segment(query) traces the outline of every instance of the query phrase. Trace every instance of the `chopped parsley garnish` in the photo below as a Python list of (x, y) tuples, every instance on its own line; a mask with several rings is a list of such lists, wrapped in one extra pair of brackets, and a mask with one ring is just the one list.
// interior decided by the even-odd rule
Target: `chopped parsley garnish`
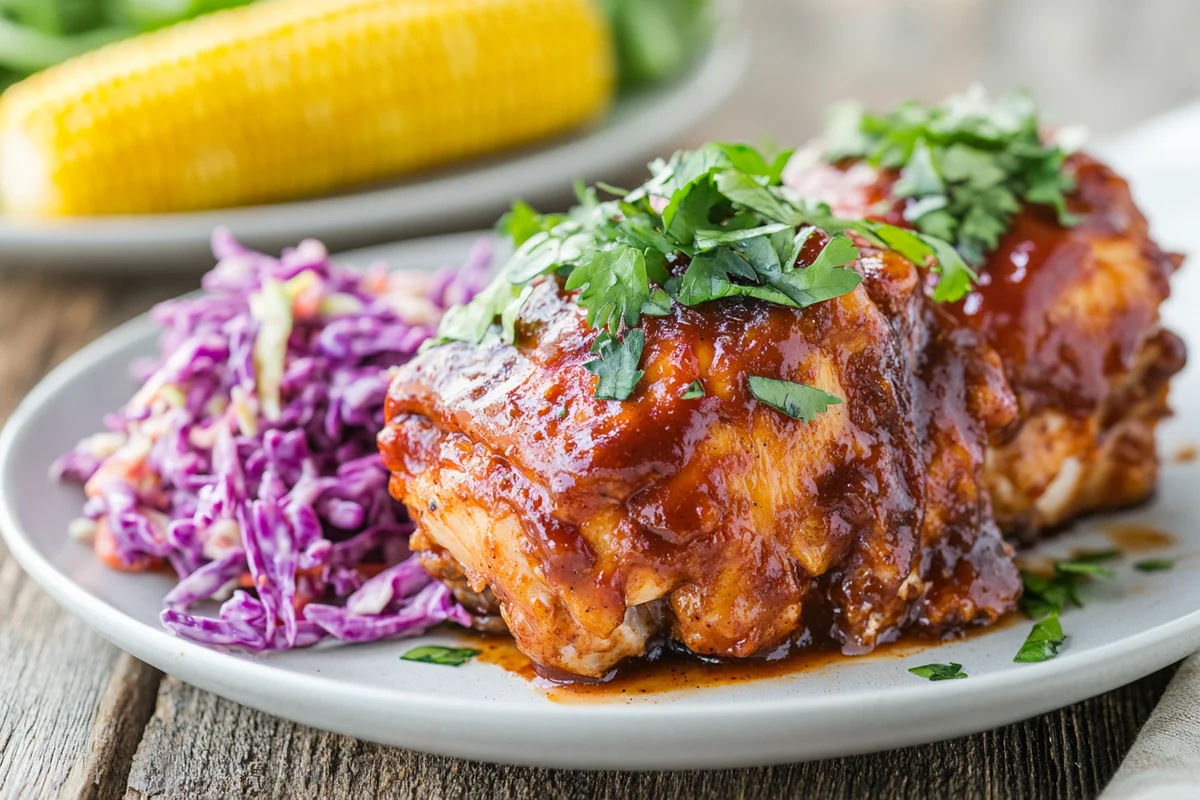
[[(1067, 210), (1065, 196), (1076, 187), (1073, 178), (1062, 169), (1069, 152), (1059, 144), (1042, 142), (1036, 105), (1026, 92), (1014, 92), (992, 102), (978, 86), (927, 109), (910, 100), (886, 115), (874, 115), (851, 103), (838, 107), (832, 115), (825, 139), (825, 159), (832, 161), (858, 157), (875, 166), (900, 171), (891, 191), (896, 198), (905, 200), (904, 217), (920, 233), (952, 243), (968, 264), (978, 267), (996, 246), (1023, 202), (1053, 206), (1060, 225), (1073, 226), (1079, 219)], [(970, 275), (943, 275), (943, 283), (953, 279), (955, 293)]]
[(1174, 568), (1174, 560), (1163, 558), (1153, 558), (1139, 561), (1134, 564), (1134, 568), (1139, 571), (1144, 572), (1166, 571)]
[(1078, 592), (1079, 582), (1096, 578), (1112, 578), (1115, 573), (1111, 568), (1105, 567), (1101, 563), (1121, 558), (1121, 551), (1114, 549), (1080, 552), (1070, 558), (1054, 562), (1054, 576), (1048, 577), (1021, 570), (1024, 591), (1020, 603), (1023, 610), (1032, 618), (1038, 621), (1015, 658), (1015, 662), (1033, 662), (1044, 661), (1055, 656), (1064, 640), (1059, 615), (1071, 604), (1079, 608), (1083, 605)]
[(682, 394), (681, 399), (687, 400), (701, 398), (707, 394), (701, 381), (697, 379), (690, 384), (685, 392)]
[[(517, 248), (494, 281), (468, 304), (448, 310), (430, 347), (456, 340), (475, 344), (494, 339), (513, 344), (521, 311), (539, 280), (559, 280), (586, 314), (587, 324), (600, 333), (593, 350), (599, 357), (583, 365), (597, 377), (595, 397), (623, 401), (631, 396), (645, 372), (639, 368), (645, 338), (640, 329), (644, 317), (667, 315), (673, 305), (694, 306), (737, 296), (800, 309), (844, 295), (859, 286), (863, 277), (850, 267), (860, 255), (848, 233), (875, 247), (893, 249), (910, 260), (942, 272), (934, 299), (956, 299), (967, 291), (973, 274), (950, 244), (925, 234), (873, 221), (838, 219), (826, 205), (798, 197), (780, 183), (791, 150), (765, 153), (747, 145), (716, 142), (651, 163), (649, 181), (630, 191), (602, 184), (593, 187), (577, 186), (578, 204), (564, 214), (540, 214), (519, 201), (499, 224)], [(838, 398), (785, 380), (755, 396), (795, 418), (809, 420)]]
[(926, 665), (909, 668), (909, 672), (919, 677), (934, 681), (968, 678), (968, 674), (962, 671), (962, 665), (957, 663), (944, 664), (938, 663), (932, 663)]
[(1059, 619), (1056, 613), (1051, 615), (1035, 623), (1030, 633), (1018, 653), (1014, 658), (1014, 662), (1040, 662), (1048, 660), (1056, 656), (1065, 639)]
[(627, 399), (644, 373), (638, 367), (644, 344), (644, 334), (640, 328), (627, 331), (623, 342), (619, 341), (607, 331), (602, 331), (593, 344), (593, 351), (599, 354), (599, 358), (586, 362), (583, 367), (600, 378), (594, 395), (597, 399), (620, 400)]
[(461, 666), (480, 654), (481, 650), (470, 648), (455, 648), (433, 645), (415, 647), (403, 654), (400, 658), (404, 660), (448, 666)]
[(790, 417), (806, 422), (812, 422), (818, 414), (825, 412), (830, 405), (841, 404), (841, 398), (817, 388), (803, 384), (760, 376), (749, 376), (748, 380), (751, 393), (755, 398)]
[(1081, 553), (1067, 559), (1054, 562), (1054, 575), (1049, 577), (1022, 570), (1021, 574), (1024, 590), (1021, 602), (1022, 609), (1033, 619), (1063, 612), (1068, 605), (1083, 606), (1077, 590), (1081, 579), (1100, 578), (1111, 578), (1114, 574), (1113, 569), (1102, 566), (1101, 562), (1109, 561), (1120, 557), (1120, 550), (1101, 550)]

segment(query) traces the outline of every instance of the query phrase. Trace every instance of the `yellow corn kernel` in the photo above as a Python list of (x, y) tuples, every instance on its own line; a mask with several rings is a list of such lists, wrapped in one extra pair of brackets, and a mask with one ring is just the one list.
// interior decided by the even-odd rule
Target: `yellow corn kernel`
[(615, 69), (607, 21), (595, 0), (266, 0), (105, 47), (33, 76), (0, 96), (0, 200), (7, 215), (27, 218), (182, 211), (277, 201), (325, 192), (522, 144), (574, 127), (601, 114), (612, 99)]

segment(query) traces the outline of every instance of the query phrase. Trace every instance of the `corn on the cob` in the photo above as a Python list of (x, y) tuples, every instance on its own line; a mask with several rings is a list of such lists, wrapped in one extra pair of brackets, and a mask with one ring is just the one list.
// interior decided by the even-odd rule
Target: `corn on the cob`
[(248, 204), (305, 196), (524, 143), (575, 126), (601, 113), (612, 97), (614, 77), (612, 47), (605, 17), (594, 0), (268, 0), (103, 48), (29, 78), (0, 97), (0, 196), (7, 214), (28, 218), (177, 211)]

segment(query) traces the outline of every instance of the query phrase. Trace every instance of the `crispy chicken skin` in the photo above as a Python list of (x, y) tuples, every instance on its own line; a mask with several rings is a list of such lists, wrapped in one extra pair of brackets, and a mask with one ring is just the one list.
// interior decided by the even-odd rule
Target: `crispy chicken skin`
[[(380, 448), (391, 474), (391, 492), (406, 504), (418, 527), (412, 545), (471, 602), (494, 597), (517, 645), (547, 672), (597, 678), (668, 638), (711, 657), (748, 657), (792, 640), (833, 639), (848, 653), (866, 652), (910, 627), (936, 634), (991, 621), (1013, 608), (1021, 588), (1009, 547), (1002, 542), (983, 481), (987, 444), (1012, 426), (1018, 408), (997, 355), (978, 335), (926, 299), (921, 271), (895, 253), (865, 249), (855, 266), (865, 281), (851, 293), (801, 310), (754, 301), (725, 299), (643, 320), (645, 376), (626, 402), (595, 399), (596, 378), (582, 368), (597, 333), (553, 278), (537, 284), (521, 315), (515, 345), (450, 343), (433, 348), (398, 369), (389, 391)], [(755, 400), (746, 381), (751, 374), (802, 382), (831, 392), (844, 400), (806, 424)], [(706, 396), (684, 401), (685, 390), (700, 378)], [(816, 236), (800, 260), (815, 256)]]
[[(1082, 219), (1075, 228), (1060, 227), (1051, 208), (1024, 208), (982, 268), (976, 290), (948, 309), (962, 324), (978, 332), (998, 352), (1021, 409), (1012, 439), (987, 451), (986, 480), (1000, 525), (1023, 541), (1086, 512), (1123, 507), (1143, 501), (1154, 491), (1157, 469), (1154, 433), (1157, 422), (1167, 414), (1168, 380), (1184, 366), (1183, 342), (1159, 325), (1158, 308), (1169, 292), (1168, 280), (1181, 259), (1163, 252), (1149, 237), (1146, 220), (1133, 203), (1127, 183), (1098, 161), (1081, 154), (1070, 157), (1066, 169), (1076, 178), (1077, 190), (1068, 197), (1068, 208)], [(904, 226), (903, 203), (888, 196), (897, 175), (858, 163), (825, 164), (813, 148), (795, 155), (783, 179), (797, 193), (826, 200), (839, 215), (870, 216)]]

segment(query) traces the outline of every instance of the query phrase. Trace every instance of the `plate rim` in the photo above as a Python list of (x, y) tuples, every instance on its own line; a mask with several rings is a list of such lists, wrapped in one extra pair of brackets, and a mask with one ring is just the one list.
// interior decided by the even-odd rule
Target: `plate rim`
[[(19, 500), (10, 489), (17, 450), (37, 430), (28, 425), (45, 403), (73, 386), (93, 364), (110, 360), (133, 343), (154, 338), (156, 328), (145, 313), (97, 338), (53, 369), (22, 400), (0, 432), (0, 532), (20, 566), (67, 611), (121, 649), (192, 684), (238, 702), (305, 724), (419, 749), (422, 728), (448, 715), (465, 716), (482, 729), (537, 728), (560, 731), (586, 725), (597, 736), (596, 749), (620, 750), (615, 739), (637, 724), (649, 735), (678, 733), (681, 723), (717, 725), (741, 722), (791, 733), (799, 740), (816, 729), (871, 707), (872, 721), (858, 723), (857, 730), (890, 722), (902, 733), (876, 731), (873, 738), (843, 733), (842, 738), (862, 741), (862, 747), (840, 740), (824, 749), (812, 743), (764, 757), (696, 755), (640, 756), (637, 762), (595, 751), (586, 755), (519, 753), (510, 746), (504, 755), (476, 746), (437, 746), (434, 751), (457, 756), (548, 766), (597, 766), (641, 769), (774, 763), (915, 744), (990, 728), (1053, 710), (1110, 690), (1177, 661), (1200, 647), (1200, 609), (1133, 635), (1048, 661), (976, 676), (967, 681), (926, 682), (822, 695), (791, 694), (701, 703), (626, 704), (619, 702), (562, 705), (548, 700), (477, 700), (408, 690), (401, 686), (371, 686), (277, 668), (268, 657), (243, 657), (189, 642), (123, 613), (77, 583), (52, 563), (17, 519)], [(381, 737), (366, 736), (354, 726), (328, 723), (354, 708), (399, 711), (396, 729)], [(382, 247), (398, 259), (414, 248), (452, 247), (478, 232), (426, 238)], [(311, 698), (304, 708), (289, 705), (298, 697)], [(353, 251), (337, 258), (362, 263)]]

